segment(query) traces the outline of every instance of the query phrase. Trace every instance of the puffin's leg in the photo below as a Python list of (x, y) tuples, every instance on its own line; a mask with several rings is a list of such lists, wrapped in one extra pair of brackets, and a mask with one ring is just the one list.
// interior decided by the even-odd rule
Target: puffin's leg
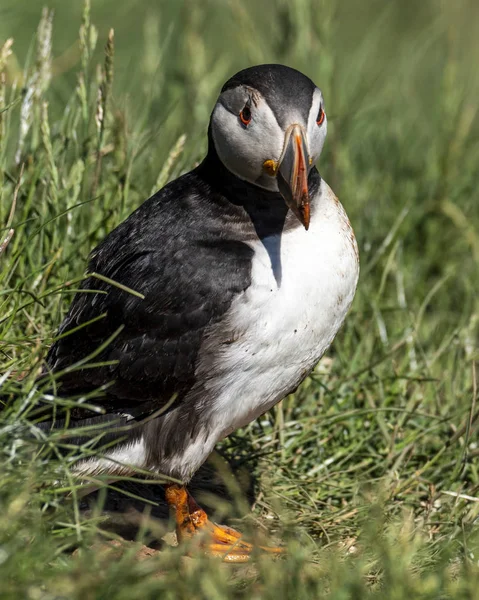
[[(253, 550), (253, 545), (242, 540), (240, 533), (232, 528), (218, 525), (210, 521), (204, 510), (199, 506), (183, 485), (169, 484), (166, 488), (166, 499), (170, 507), (175, 509), (177, 538), (179, 542), (185, 539), (189, 539), (199, 533), (205, 532), (208, 538), (203, 545), (207, 552), (212, 555), (222, 557), (225, 562), (239, 563), (248, 561)], [(261, 550), (275, 554), (282, 554), (283, 550), (279, 548), (272, 548), (260, 546)]]

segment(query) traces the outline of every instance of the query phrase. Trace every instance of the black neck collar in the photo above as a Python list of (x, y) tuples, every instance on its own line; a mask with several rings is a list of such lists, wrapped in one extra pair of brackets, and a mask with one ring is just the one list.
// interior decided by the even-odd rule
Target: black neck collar
[[(244, 209), (250, 217), (260, 238), (279, 233), (284, 230), (286, 224), (287, 229), (303, 226), (289, 210), (280, 193), (267, 190), (239, 178), (226, 168), (219, 158), (215, 148), (210, 127), (208, 131), (208, 152), (205, 158), (195, 171), (198, 176), (208, 184), (212, 191), (219, 194), (230, 203)], [(313, 204), (321, 181), (321, 178), (316, 168), (312, 168), (308, 179), (311, 200)]]

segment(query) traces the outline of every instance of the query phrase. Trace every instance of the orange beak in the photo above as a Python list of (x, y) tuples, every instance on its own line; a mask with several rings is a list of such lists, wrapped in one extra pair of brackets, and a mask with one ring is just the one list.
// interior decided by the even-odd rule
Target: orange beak
[(277, 172), (277, 176), (278, 188), (286, 203), (307, 230), (310, 222), (310, 202), (308, 184), (308, 177), (309, 157), (302, 128), (297, 124), (290, 126), (286, 133), (284, 148)]

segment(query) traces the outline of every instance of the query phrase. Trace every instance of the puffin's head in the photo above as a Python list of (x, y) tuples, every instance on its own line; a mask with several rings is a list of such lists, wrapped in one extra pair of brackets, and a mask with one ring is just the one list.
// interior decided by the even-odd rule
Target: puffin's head
[(309, 203), (308, 174), (321, 153), (327, 130), (327, 121), (321, 92), (311, 80), (297, 70), (281, 65), (258, 65), (241, 71), (225, 82), (211, 117), (211, 132), (216, 152), (226, 168), (240, 178), (268, 190), (280, 192), (286, 203), (307, 229), (309, 225)]

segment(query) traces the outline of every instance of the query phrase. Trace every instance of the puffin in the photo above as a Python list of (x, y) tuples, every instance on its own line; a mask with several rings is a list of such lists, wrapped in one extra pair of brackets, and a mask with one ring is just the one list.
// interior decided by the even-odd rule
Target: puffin
[[(79, 405), (68, 416), (68, 427), (93, 429), (99, 440), (97, 453), (79, 461), (74, 468), (78, 475), (107, 474), (109, 480), (141, 470), (166, 477), (165, 497), (175, 517), (177, 538), (181, 542), (201, 534), (205, 551), (234, 563), (248, 560), (254, 548), (234, 529), (213, 523), (187, 490), (187, 484), (221, 439), (260, 416), (292, 392), (308, 376), (333, 341), (348, 312), (356, 290), (359, 271), (358, 245), (344, 208), (316, 168), (328, 130), (323, 94), (310, 78), (295, 69), (278, 64), (264, 64), (240, 70), (223, 85), (209, 121), (207, 155), (197, 167), (166, 185), (142, 204), (92, 251), (85, 278), (73, 301), (45, 360), (44, 377), (56, 382), (58, 396), (94, 401), (97, 413)], [(263, 547), (266, 552), (281, 553), (281, 548)], [(89, 436), (75, 438), (78, 445)]]

